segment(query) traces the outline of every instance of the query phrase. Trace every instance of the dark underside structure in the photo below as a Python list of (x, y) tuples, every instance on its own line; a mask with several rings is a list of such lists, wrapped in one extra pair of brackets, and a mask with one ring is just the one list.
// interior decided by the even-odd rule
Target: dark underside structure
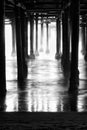
[[(81, 125), (81, 129), (83, 128), (85, 123), (85, 129), (87, 129), (85, 118), (85, 114), (78, 114), (81, 112), (87, 111), (87, 103), (86, 99), (87, 85), (87, 0), (0, 0), (0, 108), (2, 119), (0, 119), (1, 124), (0, 125), (4, 130), (4, 121), (7, 121), (6, 127), (11, 128), (10, 124), (17, 122), (17, 117), (20, 121), (21, 124), (23, 120), (23, 115), (25, 118), (30, 118), (29, 117), (29, 113), (32, 120), (28, 119), (24, 122), (26, 128), (22, 128), (27, 130), (26, 122), (30, 123), (29, 125), (34, 122), (35, 128), (40, 129), (47, 127), (43, 122), (41, 127), (36, 120), (40, 121), (40, 118), (45, 118), (41, 121), (46, 123), (46, 118), (48, 118), (47, 123), (50, 129), (56, 128), (54, 129), (60, 128), (60, 124), (66, 123), (61, 129), (68, 129), (70, 124), (71, 128), (70, 129), (74, 128), (79, 129), (78, 121)], [(44, 37), (44, 24), (46, 31), (46, 54), (48, 55), (50, 51), (49, 46), (51, 37), (49, 34), (50, 23), (55, 23), (56, 43), (56, 47), (55, 60), (52, 61), (47, 59), (43, 60), (38, 59), (39, 53), (44, 51), (43, 44), (45, 44)], [(5, 25), (11, 25), (12, 29), (12, 54), (16, 53), (16, 61), (14, 58), (10, 61), (6, 60), (6, 53), (5, 49), (6, 45), (5, 40)], [(80, 35), (82, 40), (81, 43), (82, 48), (81, 52), (83, 56), (83, 59), (79, 60), (79, 51)], [(12, 73), (9, 78), (8, 70), (11, 70), (13, 74), (17, 76), (17, 79), (12, 79)], [(81, 115), (84, 119), (84, 121), (80, 120)], [(51, 124), (53, 119), (54, 121), (50, 128), (50, 122)], [(39, 51), (39, 40), (41, 47)], [(72, 120), (74, 124), (71, 124), (70, 119)], [(74, 122), (74, 118), (77, 118), (76, 122)], [(12, 70), (12, 66), (14, 66), (14, 71)], [(67, 112), (68, 113), (64, 113), (64, 117), (62, 112)], [(43, 112), (47, 112), (44, 116)], [(36, 127), (35, 121), (38, 123)], [(19, 112), (27, 112), (28, 114), (24, 113)], [(61, 121), (56, 122), (56, 119)], [(18, 126), (18, 129), (21, 129), (21, 127)], [(74, 114), (72, 112), (79, 112)], [(14, 127), (16, 130), (16, 123)], [(14, 120), (10, 117), (13, 116)], [(6, 113), (8, 112), (14, 112), (12, 113)], [(65, 120), (67, 117), (67, 123)], [(35, 46), (34, 43), (34, 38), (35, 40)], [(79, 34), (81, 30), (81, 35)], [(54, 114), (50, 112), (55, 112)], [(34, 116), (34, 112), (36, 112)], [(16, 113), (17, 115), (13, 114)], [(66, 115), (69, 114), (69, 116)]]

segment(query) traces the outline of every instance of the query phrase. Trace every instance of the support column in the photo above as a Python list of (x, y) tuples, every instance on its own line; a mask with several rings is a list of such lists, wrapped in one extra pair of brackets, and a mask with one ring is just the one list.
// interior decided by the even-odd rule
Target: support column
[(80, 9), (79, 11), (80, 5), (80, 0), (75, 1), (77, 0), (71, 0), (71, 16), (72, 30), (72, 35), (71, 44), (72, 48), (71, 59), (71, 70), (70, 79), (70, 83), (69, 92), (72, 93), (72, 92), (77, 90), (78, 88), (77, 87), (79, 83), (79, 77), (78, 62), (78, 52), (79, 38), (79, 13)]
[(86, 30), (85, 35), (85, 39), (86, 37), (85, 42), (85, 54), (84, 58), (87, 63), (87, 26), (86, 24), (86, 28), (85, 32)]
[(18, 72), (17, 70), (18, 76), (18, 81), (21, 82), (24, 80), (23, 69), (23, 61), (22, 57), (23, 59), (22, 54), (22, 44), (21, 31), (21, 22), (20, 11), (20, 7), (15, 7), (15, 11), (16, 19), (15, 17), (16, 25), (16, 41), (17, 55), (17, 66)]
[(36, 56), (39, 56), (38, 47), (38, 15), (36, 13), (36, 53), (35, 51)]
[(86, 51), (86, 29), (85, 25), (81, 27), (81, 31), (82, 41), (82, 50), (81, 51), (82, 55), (85, 55)]
[(21, 8), (21, 33), (22, 47), (22, 53), (23, 67), (23, 75), (25, 79), (27, 76), (27, 67), (26, 54), (26, 31), (25, 27), (26, 21), (25, 13)]
[(70, 94), (72, 93), (69, 94), (69, 98), (70, 110), (72, 112), (77, 112), (78, 110), (78, 95), (79, 94), (75, 93)]
[(71, 29), (71, 22), (69, 20), (69, 37), (70, 49), (70, 62), (71, 60), (71, 39), (72, 35), (71, 32), (72, 34)]
[(31, 59), (35, 59), (34, 50), (34, 41), (33, 43), (34, 35), (34, 16), (32, 15), (30, 15), (30, 54), (29, 58)]
[(25, 21), (25, 36), (26, 37), (25, 40), (26, 38), (25, 42), (26, 40), (25, 44), (26, 42), (25, 53), (27, 59), (28, 57), (28, 16), (26, 16), (25, 19), (26, 23)]
[(49, 22), (46, 23), (47, 35), (47, 45), (46, 52), (48, 55), (49, 51)]
[(71, 26), (72, 28), (71, 21), (71, 13), (70, 15), (71, 11), (71, 8), (69, 6), (69, 15), (68, 19), (69, 17), (68, 21), (68, 25), (69, 31), (68, 30), (69, 34), (69, 46), (70, 50), (69, 48), (69, 55), (70, 53), (69, 57), (70, 61), (71, 61), (71, 40), (72, 34), (72, 30)]
[(70, 52), (70, 48), (69, 35), (69, 30), (68, 17), (68, 9), (65, 9), (64, 14), (63, 12), (62, 17), (63, 31), (63, 50), (62, 54), (63, 52), (62, 57), (62, 66), (65, 68), (63, 69), (67, 69), (65, 70), (69, 69), (69, 62)]
[(41, 47), (40, 52), (43, 52), (43, 17), (41, 17)]
[(4, 26), (4, 22), (5, 8), (5, 0), (0, 0), (0, 96), (1, 96), (5, 95), (6, 91), (6, 70), (5, 67), (6, 69), (5, 64), (5, 39)]
[(61, 26), (60, 28), (60, 22), (59, 18), (57, 18), (56, 25), (56, 53), (55, 58), (58, 59), (60, 58), (61, 54), (60, 50), (60, 46), (61, 42), (60, 44), (60, 39), (61, 33), (60, 35), (61, 31), (60, 33)]
[(14, 56), (16, 52), (16, 47), (15, 49), (16, 43), (16, 31), (15, 27), (16, 29), (15, 24), (15, 18), (12, 22), (12, 56)]

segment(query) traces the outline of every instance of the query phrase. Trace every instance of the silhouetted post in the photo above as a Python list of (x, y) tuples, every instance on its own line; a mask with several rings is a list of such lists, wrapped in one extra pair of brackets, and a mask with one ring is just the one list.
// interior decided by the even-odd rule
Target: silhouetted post
[(69, 69), (69, 62), (70, 52), (70, 48), (69, 35), (69, 30), (68, 17), (68, 9), (65, 9), (64, 13), (62, 14), (62, 18), (63, 32), (63, 49), (62, 60), (62, 64), (65, 69)]
[(41, 17), (41, 47), (40, 52), (43, 52), (43, 17)]
[(69, 11), (69, 15), (68, 24), (69, 32), (68, 30), (69, 36), (69, 58), (71, 61), (71, 41), (72, 33), (71, 24), (70, 13), (70, 9)]
[(3, 95), (5, 95), (6, 91), (6, 75), (5, 62), (5, 39), (4, 26), (4, 19), (5, 15), (4, 17), (5, 13), (5, 0), (0, 0), (0, 96)]
[(25, 27), (26, 21), (25, 13), (21, 8), (21, 33), (22, 47), (22, 53), (23, 67), (23, 73), (25, 79), (27, 75), (27, 68), (26, 55), (26, 31)]
[(77, 112), (78, 111), (77, 108), (78, 97), (77, 99), (78, 95), (77, 93), (71, 93), (73, 94), (69, 94), (69, 99), (70, 111), (73, 112)]
[(69, 41), (69, 58), (71, 61), (71, 41), (72, 33), (72, 29), (71, 26), (72, 28), (71, 21), (71, 13), (70, 15), (71, 11), (71, 7), (69, 5), (68, 10), (68, 27), (69, 31), (68, 29)]
[(26, 40), (25, 45), (26, 43), (25, 50), (26, 55), (25, 53), (26, 57), (28, 57), (28, 16), (26, 16), (25, 19), (25, 38), (26, 36), (25, 40), (25, 42)]
[[(5, 112), (6, 110), (6, 96), (5, 98), (6, 94), (7, 93), (2, 93), (0, 92), (1, 93), (0, 98), (0, 112)], [(2, 94), (3, 94), (3, 95), (2, 96)]]
[(70, 83), (69, 92), (72, 92), (77, 90), (79, 88), (77, 88), (79, 81), (79, 77), (78, 62), (78, 51), (79, 37), (79, 9), (80, 5), (79, 7), (80, 3), (80, 0), (75, 1), (77, 0), (71, 0), (71, 17), (72, 29), (72, 33), (71, 46), (72, 50), (71, 55), (71, 68), (70, 79)]
[(35, 51), (36, 56), (39, 56), (38, 47), (38, 15), (36, 13), (36, 53)]
[(82, 50), (81, 51), (82, 55), (85, 55), (85, 51), (86, 43), (86, 30), (85, 26), (83, 26), (81, 27), (81, 31), (82, 43)]
[(63, 18), (61, 18), (61, 57), (62, 59), (63, 51)]
[(48, 20), (46, 24), (47, 34), (47, 45), (46, 52), (48, 55), (49, 51), (49, 24)]
[(15, 49), (16, 45), (16, 31), (15, 27), (16, 29), (15, 24), (15, 20), (13, 20), (12, 23), (12, 55), (14, 56), (16, 49), (15, 51), (16, 47)]
[(61, 40), (60, 42), (61, 33), (60, 35), (61, 31), (60, 33), (61, 29), (60, 31), (61, 28), (60, 26), (60, 22), (59, 18), (57, 18), (56, 23), (56, 53), (55, 58), (58, 59), (59, 59), (61, 54), (60, 53), (60, 46), (61, 42), (60, 44)]
[(20, 9), (21, 11), (20, 7), (15, 6), (15, 13), (16, 19), (15, 17), (16, 25), (16, 41), (17, 55), (17, 67), (18, 71), (17, 69), (18, 75), (18, 81), (21, 82), (24, 80), (23, 69), (23, 63), (22, 50), (22, 44), (21, 31), (21, 22)]
[(34, 41), (33, 43), (34, 39), (34, 17), (32, 13), (30, 16), (30, 54), (29, 58), (31, 59), (35, 59), (34, 50)]
[[(85, 32), (85, 56), (84, 56), (85, 61), (87, 62), (87, 27), (86, 27), (86, 32)], [(86, 25), (87, 26), (87, 25)]]

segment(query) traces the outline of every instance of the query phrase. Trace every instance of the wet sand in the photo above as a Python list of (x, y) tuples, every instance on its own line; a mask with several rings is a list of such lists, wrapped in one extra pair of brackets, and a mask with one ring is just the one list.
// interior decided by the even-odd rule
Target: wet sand
[(28, 129), (35, 130), (43, 130), (41, 129), (46, 130), (87, 130), (87, 113), (68, 112), (60, 113), (40, 113), (42, 112), (37, 113), (21, 112), (23, 113), (17, 112), (19, 113), (10, 113), (6, 112), (6, 113), (1, 112), (0, 115), (0, 130), (30, 130)]

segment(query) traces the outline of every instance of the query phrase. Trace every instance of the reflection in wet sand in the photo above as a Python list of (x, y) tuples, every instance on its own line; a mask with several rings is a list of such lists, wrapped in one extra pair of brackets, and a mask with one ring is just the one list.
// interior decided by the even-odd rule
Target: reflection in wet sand
[[(28, 63), (28, 75), (26, 80), (24, 84), (20, 84), (20, 86), (17, 82), (17, 69), (16, 56), (14, 57), (10, 56), (10, 59), (7, 59), (6, 62), (6, 77), (7, 93), (6, 98), (1, 101), (0, 100), (0, 108), (3, 108), (2, 111), (20, 111), (39, 112), (56, 112), (75, 111), (79, 111), (79, 112), (83, 111), (87, 111), (87, 101), (86, 103), (87, 93), (86, 95), (87, 90), (86, 85), (87, 87), (87, 64), (83, 59), (82, 54), (79, 61), (79, 69), (80, 73), (79, 78), (80, 79), (79, 88), (78, 94), (72, 95), (71, 95), (68, 94), (69, 80), (68, 72), (64, 72), (61, 65), (61, 60), (58, 61), (54, 59), (55, 55), (55, 50), (54, 48), (52, 53), (52, 50), (53, 46), (51, 46), (51, 44), (53, 45), (53, 43), (50, 43), (50, 46), (51, 47), (49, 56), (44, 53), (46, 52), (40, 53), (39, 57), (34, 60), (29, 60)], [(80, 48), (79, 55), (81, 50), (81, 45)], [(50, 37), (52, 38), (52, 34), (49, 35), (51, 35)], [(2, 107), (1, 106), (5, 106), (4, 108)], [(52, 40), (51, 40), (52, 42), (54, 41)]]
[[(86, 103), (87, 94), (86, 93), (86, 87), (87, 85), (86, 81), (82, 80), (80, 80), (79, 89), (78, 94), (74, 95), (70, 95), (68, 94), (69, 80), (65, 76), (62, 69), (61, 70), (61, 65), (60, 61), (52, 60), (42, 60), (37, 59), (33, 61), (30, 61), (28, 64), (29, 67), (28, 72), (28, 76), (24, 84), (22, 85), (17, 84), (16, 75), (17, 74), (16, 71), (11, 71), (11, 69), (16, 69), (16, 65), (12, 64), (13, 61), (11, 61), (7, 62), (8, 71), (13, 77), (10, 78), (8, 75), (7, 80), (7, 88), (8, 92), (7, 93), (5, 102), (7, 107), (6, 106), (6, 111), (21, 111), (40, 112), (55, 112), (74, 111), (85, 111), (87, 110)], [(82, 63), (82, 62), (80, 62), (79, 68), (82, 74)], [(85, 77), (81, 74), (80, 75), (80, 79)], [(83, 61), (84, 70), (86, 68)]]

